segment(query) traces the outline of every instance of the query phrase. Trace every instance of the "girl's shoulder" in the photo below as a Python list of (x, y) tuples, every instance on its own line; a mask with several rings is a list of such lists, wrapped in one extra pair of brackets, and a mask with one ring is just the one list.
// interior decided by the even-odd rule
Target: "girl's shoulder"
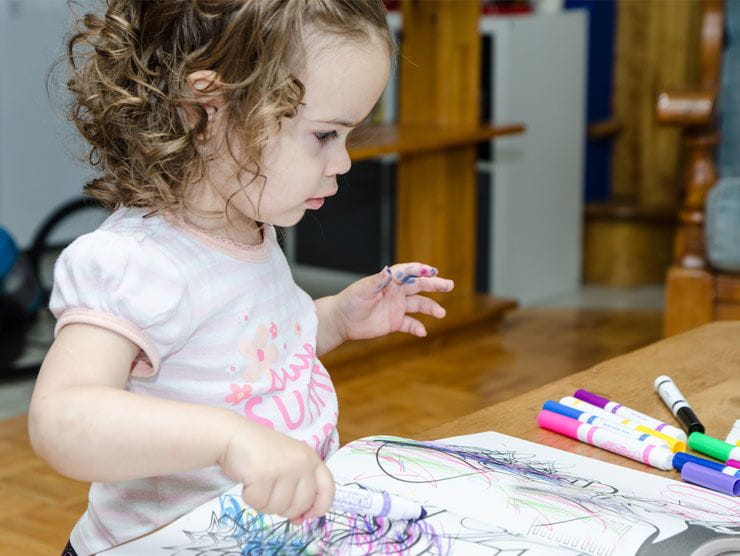
[(114, 273), (125, 270), (129, 274), (137, 272), (143, 276), (153, 274), (184, 275), (187, 267), (179, 261), (177, 244), (180, 233), (168, 223), (166, 219), (158, 215), (148, 216), (146, 209), (130, 208), (122, 208), (114, 211), (98, 228), (75, 239), (60, 255), (57, 264), (63, 263), (82, 269), (86, 267)]

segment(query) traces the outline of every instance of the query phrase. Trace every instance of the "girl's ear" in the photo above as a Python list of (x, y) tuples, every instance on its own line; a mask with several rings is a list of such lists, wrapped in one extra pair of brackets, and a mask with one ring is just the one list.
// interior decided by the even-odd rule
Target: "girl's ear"
[[(218, 75), (216, 72), (209, 70), (200, 70), (189, 74), (186, 78), (187, 83), (193, 94), (194, 102), (206, 111), (208, 118), (209, 128), (213, 125), (220, 111), (224, 108), (226, 101), (220, 87)], [(193, 106), (185, 106), (185, 117), (190, 128), (197, 126), (200, 120), (200, 111)], [(205, 135), (210, 135), (207, 131)]]

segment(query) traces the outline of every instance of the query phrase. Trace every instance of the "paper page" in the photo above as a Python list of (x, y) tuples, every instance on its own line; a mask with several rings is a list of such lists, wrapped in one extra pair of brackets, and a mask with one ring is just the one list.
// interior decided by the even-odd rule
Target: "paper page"
[(334, 555), (401, 554), (430, 556), (451, 554), (489, 556), (493, 554), (539, 556), (576, 556), (577, 552), (560, 548), (548, 542), (515, 535), (493, 525), (462, 517), (440, 509), (428, 507), (429, 516), (417, 522), (393, 521), (334, 513), (301, 526), (293, 526), (283, 518), (261, 514), (245, 507), (241, 498), (241, 486), (236, 486), (228, 492), (205, 504), (164, 528), (148, 536), (105, 552), (105, 556), (184, 556), (194, 554), (202, 556), (229, 555), (261, 555), (327, 554)]
[[(724, 538), (736, 540), (740, 549), (740, 500), (696, 486), (651, 475), (492, 432), (425, 443), (392, 437), (372, 437), (350, 443), (333, 456), (329, 465), (335, 475), (415, 500), (425, 505), (435, 506), (533, 538), (551, 541), (580, 552), (597, 555), (654, 554), (688, 554), (711, 539)], [(368, 469), (368, 460), (376, 463)]]

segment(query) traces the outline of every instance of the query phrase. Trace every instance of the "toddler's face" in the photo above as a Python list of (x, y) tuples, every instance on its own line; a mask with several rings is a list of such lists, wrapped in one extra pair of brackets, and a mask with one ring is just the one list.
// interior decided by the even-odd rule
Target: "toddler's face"
[[(315, 35), (307, 40), (307, 66), (300, 78), (305, 86), (305, 96), (296, 116), (282, 119), (280, 131), (269, 140), (262, 158), (262, 170), (267, 179), (261, 195), (260, 184), (256, 182), (232, 198), (231, 204), (243, 217), (281, 226), (295, 225), (307, 211), (320, 208), (326, 198), (337, 193), (337, 175), (347, 173), (351, 164), (346, 145), (348, 133), (366, 118), (382, 93), (389, 77), (390, 66), (388, 49), (379, 38), (356, 44)], [(214, 183), (223, 199), (248, 182), (249, 176), (243, 176), (241, 182), (222, 173), (225, 178)], [(259, 214), (253, 208), (258, 206)]]

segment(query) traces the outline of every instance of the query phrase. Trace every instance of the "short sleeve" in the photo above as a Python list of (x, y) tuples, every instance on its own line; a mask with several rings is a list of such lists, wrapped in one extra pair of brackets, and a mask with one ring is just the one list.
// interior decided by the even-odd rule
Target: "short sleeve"
[(162, 248), (146, 236), (139, 238), (102, 230), (98, 230), (77, 239), (61, 253), (54, 267), (54, 284), (49, 306), (57, 320), (55, 335), (67, 324), (81, 323), (99, 326), (121, 334), (139, 346), (142, 353), (132, 368), (132, 375), (147, 376), (156, 373), (163, 358), (179, 349), (190, 334), (191, 310), (187, 281), (184, 274)]

